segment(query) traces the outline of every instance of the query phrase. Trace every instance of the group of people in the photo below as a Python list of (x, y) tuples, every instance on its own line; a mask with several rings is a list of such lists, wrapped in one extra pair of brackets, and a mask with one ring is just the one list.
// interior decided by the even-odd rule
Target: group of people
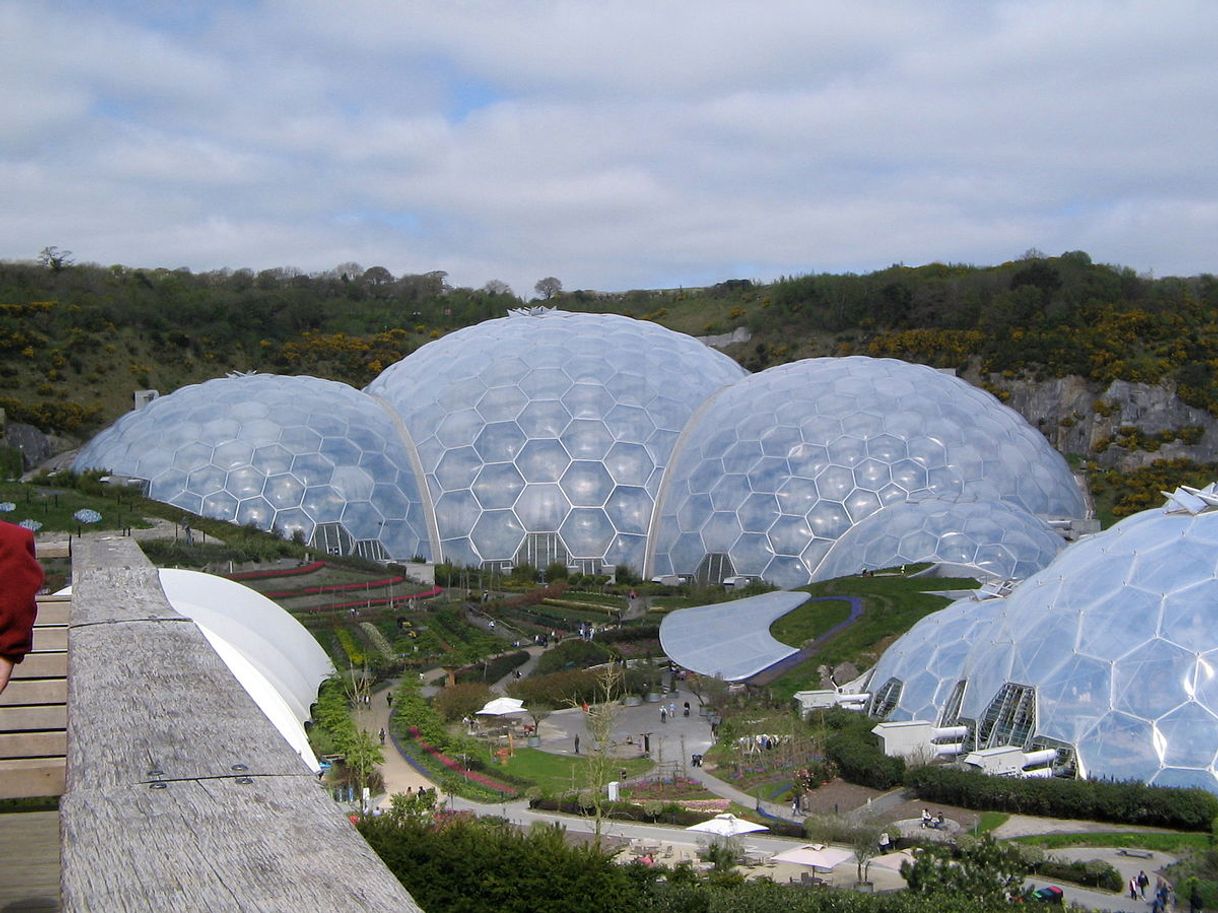
[(921, 828), (942, 829), (945, 824), (945, 818), (941, 811), (934, 815), (931, 814), (928, 809), (923, 808), (921, 814)]
[[(1163, 913), (1170, 907), (1175, 910), (1176, 899), (1173, 885), (1161, 876), (1156, 879), (1155, 889), (1151, 905), (1152, 913)], [(1143, 869), (1135, 876), (1131, 877), (1128, 885), (1130, 900), (1146, 900), (1147, 892), (1150, 882), (1149, 877)], [(1198, 887), (1194, 885), (1189, 900), (1191, 913), (1201, 913), (1202, 907), (1202, 901)]]

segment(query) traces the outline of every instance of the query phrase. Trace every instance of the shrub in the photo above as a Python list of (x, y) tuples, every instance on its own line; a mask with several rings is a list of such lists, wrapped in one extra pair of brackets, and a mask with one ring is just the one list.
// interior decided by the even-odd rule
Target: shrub
[(1207, 831), (1218, 809), (1218, 797), (1206, 790), (1157, 787), (1135, 782), (1111, 782), (1086, 780), (1001, 778), (952, 768), (932, 766), (909, 770), (905, 783), (923, 800), (964, 807), (1066, 818), (1107, 821), (1193, 831)]
[(529, 657), (528, 651), (520, 650), (494, 657), (485, 661), (469, 665), (457, 670), (454, 675), (455, 681), (459, 684), (463, 684), (480, 682), (491, 683), (496, 682), (526, 662)]
[(442, 689), (433, 697), (433, 706), (443, 719), (450, 722), (472, 715), (494, 697), (493, 693), (487, 683), (473, 683), (455, 684)]
[(1063, 880), (1090, 887), (1097, 887), (1114, 892), (1123, 890), (1125, 882), (1121, 875), (1113, 866), (1099, 859), (1087, 861), (1069, 861), (1051, 857), (1033, 866), (1033, 871), (1042, 878), (1050, 880)]
[(564, 641), (541, 656), (536, 667), (537, 674), (542, 675), (567, 669), (585, 668), (607, 662), (611, 657), (609, 650), (596, 642), (576, 639)]
[(850, 725), (832, 731), (826, 739), (824, 748), (825, 758), (836, 767), (841, 777), (850, 782), (883, 790), (887, 790), (901, 783), (905, 775), (905, 765), (901, 758), (887, 757), (881, 749), (877, 738), (870, 732), (871, 720), (861, 716), (862, 725)]
[(588, 670), (574, 670), (553, 673), (546, 675), (536, 675), (513, 682), (508, 686), (509, 695), (522, 700), (528, 705), (538, 702), (557, 707), (563, 707), (596, 700), (597, 677), (595, 672)]

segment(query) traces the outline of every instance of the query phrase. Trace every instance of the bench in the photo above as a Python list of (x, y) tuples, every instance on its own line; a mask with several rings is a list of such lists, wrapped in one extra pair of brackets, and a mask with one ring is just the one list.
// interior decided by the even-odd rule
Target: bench
[(1149, 859), (1153, 857), (1153, 853), (1150, 851), (1138, 849), (1122, 848), (1117, 850), (1117, 854), (1122, 856)]

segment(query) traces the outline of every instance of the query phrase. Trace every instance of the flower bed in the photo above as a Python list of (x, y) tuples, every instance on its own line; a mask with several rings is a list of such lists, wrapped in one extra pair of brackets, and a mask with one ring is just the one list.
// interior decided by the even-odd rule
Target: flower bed
[(385, 606), (396, 607), (407, 603), (411, 600), (430, 599), (440, 595), (445, 591), (437, 586), (429, 590), (393, 597), (381, 597), (326, 604), (296, 611), (307, 611), (315, 613), (342, 610), (353, 608), (365, 608)]
[(504, 794), (513, 796), (517, 795), (517, 789), (510, 785), (487, 776), (478, 772), (465, 769), (459, 762), (445, 754), (420, 737), (418, 728), (411, 726), (409, 731), (416, 744), (436, 760), (453, 772), (488, 789)]
[(713, 813), (717, 814), (727, 811), (731, 803), (730, 799), (722, 798), (714, 799), (676, 800), (676, 804), (687, 810), (691, 811)]
[(406, 582), (406, 577), (399, 576), (342, 584), (328, 584), (288, 590), (264, 591), (263, 595), (271, 599), (316, 595), (327, 593), (360, 590), (380, 589)]
[(239, 581), (244, 580), (271, 579), (270, 578), (295, 576), (313, 573), (326, 567), (327, 563), (321, 559), (310, 563), (293, 568), (275, 569), (256, 571), (238, 572), (226, 575), (230, 579)]

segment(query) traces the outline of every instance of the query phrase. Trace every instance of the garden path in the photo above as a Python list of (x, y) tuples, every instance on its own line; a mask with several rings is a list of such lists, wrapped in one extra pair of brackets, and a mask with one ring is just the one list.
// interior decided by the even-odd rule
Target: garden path
[(397, 680), (391, 680), (385, 688), (372, 694), (369, 707), (357, 709), (353, 714), (357, 725), (376, 738), (383, 727), (387, 735), (384, 751), (385, 761), (380, 767), (385, 780), (385, 793), (376, 804), (387, 807), (390, 796), (396, 793), (416, 792), (423, 788), (437, 788), (435, 784), (407, 762), (388, 737), (389, 727), (389, 706), (386, 695), (396, 692)]

